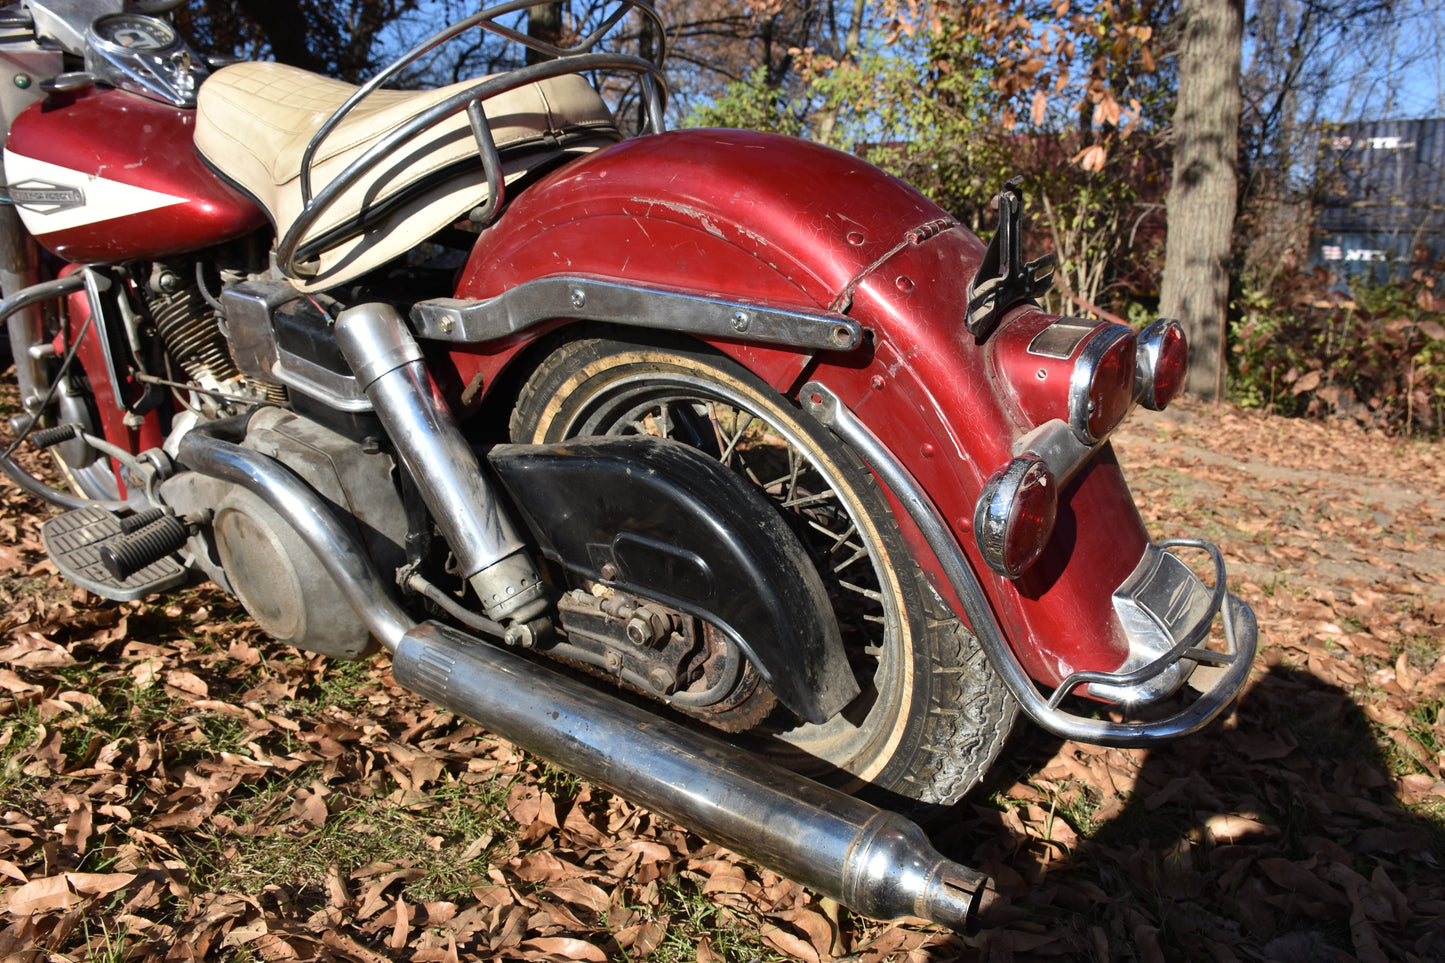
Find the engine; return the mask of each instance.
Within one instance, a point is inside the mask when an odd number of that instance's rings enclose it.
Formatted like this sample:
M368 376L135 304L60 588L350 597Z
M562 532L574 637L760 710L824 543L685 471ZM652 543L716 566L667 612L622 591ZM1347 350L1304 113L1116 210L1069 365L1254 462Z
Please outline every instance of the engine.
M191 537L190 547L198 563L215 582L235 595L266 634L310 651L341 658L360 658L374 646L370 633L315 554L287 522L258 496L229 482L186 471L165 480L160 491L166 502L188 518L209 515L211 523ZM250 417L243 446L278 459L335 506L337 516L352 526L379 571L390 574L405 563L406 512L394 478L394 465L389 455L361 445L317 423L280 408L267 407Z

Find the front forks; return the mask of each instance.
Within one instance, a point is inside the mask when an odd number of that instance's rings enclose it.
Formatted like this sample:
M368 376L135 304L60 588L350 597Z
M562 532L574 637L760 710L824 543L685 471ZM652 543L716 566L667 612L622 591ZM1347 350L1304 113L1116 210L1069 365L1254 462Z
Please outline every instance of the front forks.
M1143 746L1197 732L1225 711L1245 684L1257 647L1257 625L1250 607L1225 589L1223 561L1215 547L1193 540L1151 545L1144 557L1152 566L1141 576L1138 569L1115 593L1116 610L1122 601L1135 618L1131 629L1149 643L1131 641L1131 656L1119 673L1073 673L1050 699L1038 690L1002 631L988 599L945 521L903 464L833 392L819 382L809 382L800 391L803 408L850 444L902 504L936 557L975 634L1021 707L1037 725L1062 738L1109 746ZM1222 669L1196 701L1172 715L1152 721L1116 722L1085 717L1059 708L1063 696L1087 683L1094 694L1111 691L1124 696L1158 698L1164 692L1151 690L1149 681L1159 678L1171 692L1194 667L1185 663L1211 662ZM1204 548L1215 559L1216 585L1209 590L1168 550L1168 546ZM1215 615L1223 612L1227 652L1215 652L1199 646ZM1153 652L1140 667L1135 652ZM1178 597L1187 598L1187 604L1179 611Z

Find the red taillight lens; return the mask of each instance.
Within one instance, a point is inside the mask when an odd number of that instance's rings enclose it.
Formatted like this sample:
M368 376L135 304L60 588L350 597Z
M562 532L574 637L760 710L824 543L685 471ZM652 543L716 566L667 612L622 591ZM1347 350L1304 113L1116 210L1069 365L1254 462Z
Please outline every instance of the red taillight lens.
M1054 527L1057 509L1057 487L1054 477L1042 458L1027 452L995 473L986 484L976 506L974 522L976 540L984 560L995 572L1008 578L1018 577L1036 561L1046 545Z
M1136 392L1140 404L1151 410L1162 410L1178 395L1186 380L1188 365L1188 346L1182 326L1173 319L1159 319L1144 329L1137 337Z
M1134 399L1136 361L1134 332L1125 325L1102 325L1085 346L1075 364L1070 387L1070 425L1085 444L1091 445L1102 439L1123 419Z

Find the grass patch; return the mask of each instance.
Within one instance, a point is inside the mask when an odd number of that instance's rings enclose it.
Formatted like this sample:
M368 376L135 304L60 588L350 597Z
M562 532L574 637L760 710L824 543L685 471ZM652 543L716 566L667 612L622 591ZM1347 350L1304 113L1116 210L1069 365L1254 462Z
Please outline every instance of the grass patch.
M307 698L313 705L351 710L366 702L366 690L374 685L370 660L325 659L315 678L315 685L308 689Z
M662 941L647 959L656 963L690 963L698 958L698 947L705 940L716 955L732 963L786 959L762 939L759 921L750 917L742 917L710 896L704 895L693 879L674 875L659 884L659 906L646 909L653 921L664 922L666 931Z
M195 884L219 892L258 892L269 887L282 887L300 901L305 893L323 894L329 867L336 867L344 878L368 866L391 865L414 874L401 892L409 902L469 899L473 884L485 879L493 840L503 837L508 819L505 782L497 780L469 784L455 779L405 807L388 795L364 797L341 791L325 797L328 813L324 824L316 828L290 815L297 787L306 781L301 771L276 779L244 799L233 792L232 803L216 814L239 828L213 837L212 845L199 848L193 854L192 870Z

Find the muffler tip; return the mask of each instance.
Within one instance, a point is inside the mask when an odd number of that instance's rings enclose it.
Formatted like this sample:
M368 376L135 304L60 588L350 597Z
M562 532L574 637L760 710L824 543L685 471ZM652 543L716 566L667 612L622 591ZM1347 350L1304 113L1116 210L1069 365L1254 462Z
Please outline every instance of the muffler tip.
M988 882L986 875L941 856L916 824L895 813L880 810L857 837L849 855L845 875L844 902L863 914L879 919L893 919L905 916L919 917L969 935L978 929L979 911Z
M940 857L933 881L925 898L928 908L923 917L967 935L975 935L980 928L980 916L989 882L987 877L957 863Z

